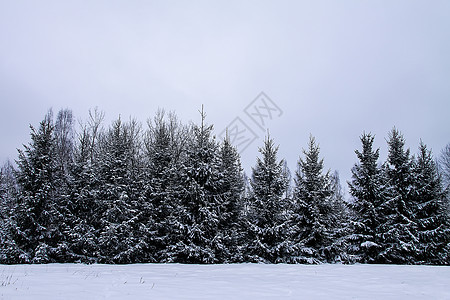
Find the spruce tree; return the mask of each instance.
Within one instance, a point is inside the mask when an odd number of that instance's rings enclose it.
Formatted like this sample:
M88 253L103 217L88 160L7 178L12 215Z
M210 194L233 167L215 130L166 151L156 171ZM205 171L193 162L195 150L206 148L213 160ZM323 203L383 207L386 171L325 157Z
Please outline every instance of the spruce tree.
M332 192L330 200L330 205L332 206L333 216L333 221L331 229L333 233L332 244L328 248L329 255L328 262L334 263L335 262L348 263L353 261L348 252L348 246L347 237L351 231L350 214L348 204L344 198L344 192L341 185L339 173L336 169L330 177L331 189Z
M378 164L379 154L379 149L373 150L374 135L364 133L361 137L362 151L355 151L359 161L352 169L352 181L348 183L352 199L350 206L352 213L352 233L349 237L350 249L350 254L355 256L354 258L357 262L366 263L376 263L378 259L378 253L381 249L381 242L378 234L379 226L381 225L383 216L379 206L384 202L386 181L381 168Z
M187 137L186 131L186 127L180 123L174 113L169 113L167 116L164 111L158 111L153 120L148 122L148 129L145 144L145 157L146 165L145 170L146 184L144 188L144 192L146 199L145 213L147 218L144 224L150 233L146 235L150 238L149 243L153 246L154 260L162 262L171 262L176 260L177 253L171 252L169 247L178 243L180 237L184 233L180 230L183 226L179 214L182 210L180 207L180 198L179 194L181 189L178 179L178 173L181 166L180 160L185 150L185 141Z
M421 142L419 148L419 153L414 162L412 173L414 177L413 182L413 199L415 215L414 217L417 225L417 233L414 234L419 240L419 244L416 251L417 255L416 262L423 264L449 264L450 238L450 219L448 213L448 206L445 200L445 194L441 188L441 181L437 171L437 167L432 156L431 151L428 151L426 145Z
M61 213L59 200L55 185L55 176L56 172L54 156L54 141L52 115L50 111L37 130L31 126L31 143L24 146L25 150L19 150L17 179L20 193L13 215L13 221L12 236L22 253L17 260L21 262L33 262L40 263L55 262L59 260L60 250L58 246L64 238L60 226L64 221Z
M73 178L70 169L73 164L74 140L74 118L71 110L65 109L59 111L56 118L53 132L54 140L53 151L54 155L55 173L53 178L53 182L55 190L57 210L59 213L59 230L63 235L63 239L59 241L56 251L61 261L66 262L71 262L76 260L71 250L72 241L70 236L72 228L75 226L76 220L73 209L74 207L73 199L71 196L73 182Z
M17 183L15 175L16 171L10 161L7 161L0 169L0 218L4 220L10 217L17 200Z
M111 127L101 138L96 172L100 182L100 189L97 195L99 201L97 214L99 222L97 225L99 229L98 245L100 253L100 262L107 262L124 263L139 262L137 258L141 257L145 245L141 245L140 241L141 237L136 235L136 231L139 226L137 221L139 212L141 182L138 176L140 172L139 167L138 132L137 125L131 121L125 124L119 119L114 121Z
M268 135L265 140L264 145L259 151L262 157L258 157L256 165L252 170L251 187L251 193L248 202L248 208L247 219L248 233L245 257L249 261L253 262L276 263L285 262L288 255L288 244L286 240L287 234L287 217L283 214L285 206L285 199L283 199L283 194L286 190L287 180L283 171L284 161L277 158L278 147L275 146L272 138Z
M7 264L18 262L17 258L19 257L21 251L11 235L16 225L13 218L14 208L17 204L17 186L15 174L15 170L10 162L8 160L0 170L0 263Z
M293 197L293 205L291 223L291 233L295 251L292 257L293 262L308 263L320 263L334 260L336 255L335 250L332 246L334 239L334 234L337 224L337 220L333 210L333 203L331 198L333 194L329 172L323 173L323 159L319 159L320 149L311 135L307 150L303 150L305 159L300 158L298 162L298 169L296 173Z
M224 248L217 253L219 261L226 262L237 262L242 261L240 247L243 237L242 209L243 205L242 200L244 189L244 178L239 155L235 147L233 147L227 135L222 142L218 154L218 181L219 189L218 193L221 201L219 209L220 210L219 219L219 233L224 244Z
M180 185L180 190L178 194L180 202L176 212L181 223L179 225L181 228L177 243L170 246L168 250L174 258L174 262L187 263L214 263L218 262L217 252L224 248L223 242L218 234L219 222L219 209L221 201L217 181L218 176L217 159L217 152L218 146L212 134L213 127L205 123L205 114L202 107L201 116L201 125L192 125L192 135L188 143L186 151L186 155L181 163L178 180Z
M409 149L404 150L405 141L402 135L395 127L389 134L388 145L389 147L388 158L385 170L388 181L387 188L387 197L380 207L383 214L383 220L380 226L380 235L383 244L381 252L379 254L379 262L385 263L406 264L414 263L414 259L418 240L415 235L416 225L414 218L413 200L411 192L412 190L412 162Z
M99 137L102 130L101 124L104 118L104 113L95 110L89 112L90 118L86 124L81 124L81 130L74 145L73 156L73 163L69 166L70 176L72 178L70 195L74 220L69 233L70 245L70 249L75 261L90 263L97 262L99 257L98 234L101 229L99 219L101 216L100 211L102 204L98 197L102 188L100 178L97 171L97 164L99 153Z

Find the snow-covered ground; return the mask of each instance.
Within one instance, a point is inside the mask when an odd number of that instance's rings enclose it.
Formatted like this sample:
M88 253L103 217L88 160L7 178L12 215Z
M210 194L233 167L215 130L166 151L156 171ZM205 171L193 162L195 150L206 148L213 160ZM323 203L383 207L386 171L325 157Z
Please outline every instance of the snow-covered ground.
M51 265L20 265L10 266L0 265L0 299L187 299L374 299L450 299L450 267L370 265L320 265L316 266L296 265L269 265L257 264L211 265L146 264L124 265L49 264Z

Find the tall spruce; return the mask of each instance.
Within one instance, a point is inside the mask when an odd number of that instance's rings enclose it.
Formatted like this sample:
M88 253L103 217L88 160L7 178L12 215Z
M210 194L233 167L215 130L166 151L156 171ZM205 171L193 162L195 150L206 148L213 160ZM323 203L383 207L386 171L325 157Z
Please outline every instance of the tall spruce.
M201 124L188 127L181 124L173 114L157 113L144 140L139 122L122 122L120 118L105 130L101 128L102 113L91 111L88 123L84 124L76 141L72 112L67 109L59 111L54 122L51 110L37 128L31 127L31 142L18 152L17 171L10 163L0 168L0 263L40 263L63 262L140 263L151 262L206 263L254 262L277 263L304 263L343 262L450 265L449 167L450 147L446 146L437 164L425 145L421 143L415 158L405 147L405 140L396 128L391 131L387 140L389 148L387 162L378 164L379 149L373 149L374 137L370 134L361 135L362 150L355 150L358 160L352 169L352 180L348 183L352 199L346 207L338 173L323 172L323 159L319 159L320 149L312 136L298 163L294 189L290 190L290 173L286 162L277 158L278 149L269 135L265 140L250 180L243 173L238 153L227 137L219 145L212 134L213 127L205 122L205 112L201 111Z
M385 170L388 181L387 186L388 190L386 199L381 206L381 210L383 214L383 220L380 226L380 233L383 244L382 249L379 255L379 262L384 263L409 264L414 263L414 258L416 254L416 247L418 243L418 239L415 235L416 225L414 218L413 200L411 192L412 190L412 162L409 149L404 150L405 142L402 134L395 128L389 133L388 144L389 148L388 153L388 158Z
M147 214L147 219L144 224L148 229L151 235L150 242L153 249L156 261L165 262L171 262L176 260L177 253L167 250L170 246L178 243L180 237L183 233L181 229L183 226L179 216L180 210L180 185L178 181L178 172L181 167L181 158L185 151L185 142L187 138L187 128L179 122L175 114L173 113L166 114L163 110L159 110L153 119L148 121L148 129L145 141L145 149L146 167L145 169L146 183L144 191L146 199L145 214Z
M20 250L21 254L17 259L21 262L30 262L43 263L60 261L60 255L63 249L59 249L60 242L64 239L60 226L64 221L55 184L56 166L54 158L55 142L53 133L54 129L51 110L37 128L31 127L31 143L24 146L25 150L19 150L17 179L20 194L13 215L14 225L12 236Z
M16 226L13 216L14 208L17 204L17 197L18 195L16 178L15 173L16 172L11 163L8 160L0 169L0 263L7 264L18 262L18 258L20 255L20 250L12 236L14 229Z
M267 135L263 147L258 149L262 156L257 158L256 166L252 169L251 188L251 193L248 202L247 224L248 228L248 234L245 257L247 261L255 262L276 263L285 262L287 257L289 244L286 239L287 227L287 217L284 213L285 203L283 196L286 190L287 180L284 172L284 160L278 160L277 156L278 148L274 145L274 141Z
M383 217L380 208L386 196L386 181L381 168L378 163L379 155L379 149L373 150L374 135L364 133L360 138L362 145L362 151L354 150L359 160L352 169L352 181L348 183L350 195L353 197L350 206L352 213L352 233L349 237L350 247L350 254L354 256L354 260L363 263L376 263L378 260L378 254L381 250L381 242L378 233L379 227L383 221Z
M227 134L222 143L219 149L218 156L218 180L220 200L219 229L219 233L224 245L223 249L218 251L218 260L224 262L239 262L243 260L240 248L243 238L243 228L242 216L244 185L243 169L242 169L239 155L235 147L231 143Z
M223 243L218 234L219 222L219 209L221 201L218 194L219 188L217 182L218 175L217 162L217 152L218 146L212 134L213 126L207 125L205 120L206 116L202 108L200 125L192 124L192 135L186 150L186 155L182 162L179 174L180 191L178 195L180 202L177 212L181 227L180 235L176 244L171 245L168 250L172 253L175 262L188 263L214 263L218 262L217 252L224 248Z
M138 209L141 202L141 188L139 154L139 125L133 120L124 124L119 117L101 137L98 160L96 166L96 173L100 182L100 189L97 194L98 206L97 216L99 221L97 225L99 230L98 245L100 253L99 257L101 262L108 262L123 263L138 262L143 257L142 253L146 247L145 240L141 235L137 235L137 229L141 226L138 222L139 213Z
M328 247L330 255L329 254L328 262L334 263L335 262L348 263L354 260L348 254L348 244L347 237L351 231L350 218L350 214L348 204L345 200L344 190L343 190L340 179L339 173L336 169L332 175L330 175L331 189L332 192L330 200L330 204L332 207L333 215L333 220L331 229L333 233L332 244Z
M304 159L300 158L298 162L298 169L296 173L293 197L293 205L291 233L294 244L295 253L291 258L293 262L308 263L320 263L334 260L337 254L335 250L332 246L334 241L334 235L337 224L337 220L333 210L333 205L332 198L333 192L329 172L323 173L323 159L319 159L320 150L314 139L311 135L307 150L303 150L305 157Z
M421 141L419 148L419 152L412 169L412 173L414 177L413 184L413 199L415 214L415 220L417 228L417 233L415 233L419 241L418 249L416 251L417 255L416 259L416 263L427 264L450 264L450 218L448 214L448 205L445 199L445 194L442 190L441 185L441 179L437 172L437 167L431 153Z
M53 133L54 139L53 152L54 156L55 172L53 180L59 215L59 228L64 238L59 242L58 249L61 261L68 261L72 262L75 258L70 248L72 243L71 234L71 230L77 222L77 218L74 214L74 204L71 196L73 181L72 173L70 172L73 165L74 141L74 118L71 110L67 109L63 109L58 112L55 120Z
M11 213L16 203L17 197L17 183L15 175L16 171L10 161L7 161L0 169L0 219L4 220L8 219L11 215Z
M101 228L99 220L102 204L99 198L101 187L101 179L97 174L97 163L99 155L99 137L102 130L102 124L104 117L104 113L96 109L89 111L89 117L88 122L80 125L81 129L74 143L73 158L73 162L69 169L72 180L71 185L71 199L73 215L75 219L69 234L70 242L70 249L75 261L89 263L97 262L99 257L98 234Z

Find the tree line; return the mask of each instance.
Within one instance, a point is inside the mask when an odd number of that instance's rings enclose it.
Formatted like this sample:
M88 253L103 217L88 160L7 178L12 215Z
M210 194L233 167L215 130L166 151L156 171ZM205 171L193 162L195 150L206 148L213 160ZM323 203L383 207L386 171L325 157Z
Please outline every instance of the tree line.
M132 119L124 122L120 117L105 129L102 124L104 116L99 110L90 111L88 120L80 125L79 133L74 133L75 121L70 109L58 111L56 118L49 112L36 128L31 126L31 141L19 151L15 166L7 162L0 171L0 264L70 262L95 263L234 263L247 262L270 263L337 263L450 264L450 230L449 199L450 145L442 152L440 163L436 162L430 151L421 142L417 155L411 155L400 132L394 128L388 135L388 156L386 162L379 162L379 149L373 149L374 135L365 133L360 137L362 148L355 151L358 161L352 168L352 179L348 183L351 199L344 199L338 175L324 170L319 145L312 136L299 158L296 171L292 176L283 159L277 157L278 148L269 134L265 139L249 179L243 171L238 152L227 137L218 142L213 135L213 126L206 123L206 116L202 108L199 124L182 124L174 113L157 112L144 129L140 123Z

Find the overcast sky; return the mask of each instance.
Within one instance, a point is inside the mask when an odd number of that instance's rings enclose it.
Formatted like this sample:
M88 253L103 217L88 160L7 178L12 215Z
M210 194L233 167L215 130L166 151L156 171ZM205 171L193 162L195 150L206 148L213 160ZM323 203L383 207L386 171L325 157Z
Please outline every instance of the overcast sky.
M242 153L242 162L248 174L255 163L266 129L280 146L280 158L286 158L291 170L295 170L298 158L312 133L320 145L326 168L339 170L343 183L350 178L350 169L357 160L353 150L360 148L359 136L365 131L376 135L376 146L381 148L382 159L386 157L387 148L385 138L394 125L403 133L409 147L414 154L421 138L437 155L450 140L450 1L191 1L42 1L0 0L0 97L1 105L0 132L0 161L17 158L16 148L29 141L29 124L38 125L48 109L71 108L77 118L86 120L89 109L97 106L106 113L107 124L120 115L126 118L132 116L144 122L160 108L174 110L184 122L199 121L198 111L204 103L208 122L214 124L217 137L237 116L257 137ZM261 129L246 113L260 101L252 102L263 91L277 108Z

